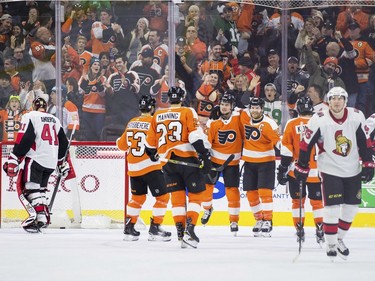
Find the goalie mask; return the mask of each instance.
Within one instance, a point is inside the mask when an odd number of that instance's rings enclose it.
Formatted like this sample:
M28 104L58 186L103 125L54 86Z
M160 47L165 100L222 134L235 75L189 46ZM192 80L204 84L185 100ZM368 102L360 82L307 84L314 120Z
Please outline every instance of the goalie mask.
M182 88L178 87L171 87L168 92L169 102L172 104L180 104L182 101L185 95L185 91Z
M37 111L41 108L43 108L45 112L47 109L47 103L43 98L39 97L37 98L33 101L33 110Z
M156 101L153 97L146 95L142 95L142 96L139 103L139 108L142 113L148 113L152 111L155 107L156 103Z
M299 115L312 115L314 112L313 104L310 98L308 97L302 97L298 99L296 104L296 108Z

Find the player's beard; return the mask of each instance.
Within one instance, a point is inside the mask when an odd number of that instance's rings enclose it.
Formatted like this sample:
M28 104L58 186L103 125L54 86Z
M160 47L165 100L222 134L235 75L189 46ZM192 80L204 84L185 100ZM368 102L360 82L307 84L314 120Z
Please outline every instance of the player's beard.
M255 120L257 120L261 119L261 118L263 114L260 110L260 112L256 111L251 111L250 113L252 118Z

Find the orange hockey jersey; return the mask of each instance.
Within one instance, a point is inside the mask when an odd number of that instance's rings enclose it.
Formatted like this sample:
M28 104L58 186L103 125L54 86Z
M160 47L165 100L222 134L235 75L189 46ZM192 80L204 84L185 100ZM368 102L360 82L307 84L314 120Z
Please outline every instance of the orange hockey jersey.
M229 163L229 166L238 165L241 157L242 143L241 129L240 118L240 113L236 111L233 112L231 117L227 120L220 118L217 120L211 120L207 123L208 131L208 140L211 144L211 162L222 165L231 154L235 154L235 158Z
M152 116L140 116L134 118L130 120L125 131L120 138L119 137L116 141L117 146L120 150L127 151L128 173L129 176L134 177L141 176L153 171L162 169L160 162L152 162L148 156L145 151L145 145L146 137L150 128L151 124Z
M182 107L173 105L169 109L159 109L154 115L152 121L151 128L148 132L147 137L147 146L153 148L157 148L158 152L161 157L169 159L173 151L175 155L182 157L197 157L197 153L192 145L195 141L203 140L207 149L210 146L207 140L207 137L199 125L197 112L193 108L187 107Z
M294 175L295 161L297 161L299 157L300 143L301 138L302 140L302 135L310 118L301 116L292 119L287 122L282 139L281 150L281 156L293 157L293 161L290 167L290 171L288 174L293 177L295 177ZM308 179L307 177L307 182L313 183L320 182L320 178L318 176L317 164L315 159L316 155L316 151L314 146L311 153L309 164L310 169Z
M272 119L266 115L264 115L262 120L256 123L251 120L250 113L248 109L241 111L241 126L242 134L244 137L244 145L242 153L242 159L247 162L258 163L274 161L276 160L275 154L274 147L280 145L280 138L278 126L276 122Z

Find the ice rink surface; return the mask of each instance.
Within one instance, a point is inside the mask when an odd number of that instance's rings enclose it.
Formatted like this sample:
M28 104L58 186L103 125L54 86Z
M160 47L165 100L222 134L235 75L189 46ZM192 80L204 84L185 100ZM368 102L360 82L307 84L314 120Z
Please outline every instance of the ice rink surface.
M196 227L196 232L200 239L198 249L181 249L173 226L165 226L166 230L172 231L172 242L149 242L147 229L141 230L140 240L135 242L123 241L122 229L95 230L91 229L47 229L44 234L29 234L20 229L0 229L0 281L97 281L101 280L112 281L201 281L245 281L249 280L274 281L334 281L375 280L375 228L352 228L344 241L350 250L350 255L347 262L338 257L332 263L325 254L325 248L320 248L315 239L313 228L306 228L306 239L300 256L295 263L292 262L298 251L298 245L292 227L275 227L271 238L252 238L250 227L241 226L236 238L229 231L229 227L200 226Z

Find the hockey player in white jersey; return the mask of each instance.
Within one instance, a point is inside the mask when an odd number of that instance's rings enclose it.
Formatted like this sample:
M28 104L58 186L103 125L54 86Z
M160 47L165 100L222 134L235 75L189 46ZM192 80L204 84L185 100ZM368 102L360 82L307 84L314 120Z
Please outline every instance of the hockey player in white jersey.
M371 149L366 146L366 136L364 130L365 117L362 112L356 109L346 107L348 99L348 94L342 87L334 87L327 94L329 109L318 112L309 120L304 136L300 144L300 154L294 172L298 181L306 181L309 170L308 163L312 147L317 143L319 148L317 162L322 182L323 200L324 204L323 221L326 240L326 254L332 259L338 255L344 259L348 258L349 250L343 241L358 211L358 207L361 202L361 180L367 182L371 180L374 174ZM362 157L362 166L360 159Z
M20 128L14 147L7 161L3 167L8 176L15 177L18 173L17 185L17 189L20 200L30 215L21 225L27 232L39 232L41 228L47 227L49 223L50 219L46 196L47 184L50 176L57 167L57 171L65 178L70 169L68 163L63 160L68 147L68 141L59 120L53 115L46 113L47 103L43 98L38 98L33 101L33 110L22 117ZM20 164L24 165L20 170Z

